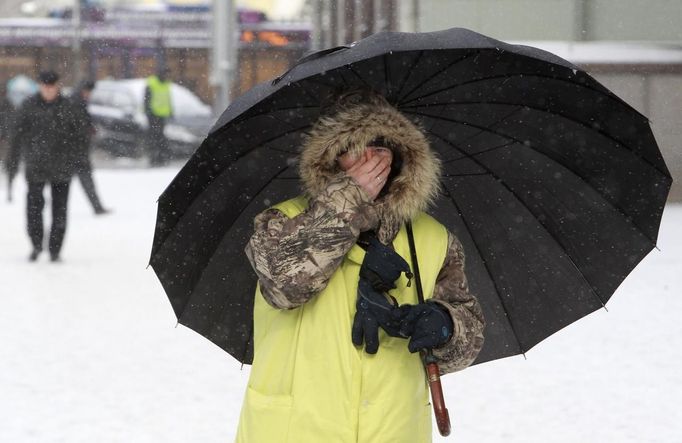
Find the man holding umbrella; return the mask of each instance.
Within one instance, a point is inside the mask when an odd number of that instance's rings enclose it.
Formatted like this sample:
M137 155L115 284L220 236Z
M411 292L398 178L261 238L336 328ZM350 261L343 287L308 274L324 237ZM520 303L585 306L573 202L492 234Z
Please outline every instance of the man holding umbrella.
M237 441L297 441L425 442L431 440L431 417L427 387L419 350L431 350L443 373L460 370L472 364L483 344L484 319L478 301L469 291L464 271L464 252L458 239L423 211L438 193L440 165L421 132L380 96L364 89L337 95L308 134L300 159L300 173L307 195L275 205L255 218L255 231L245 250L259 280L254 310L254 362L240 420ZM411 270L415 270L405 224L411 223L426 302L419 303Z

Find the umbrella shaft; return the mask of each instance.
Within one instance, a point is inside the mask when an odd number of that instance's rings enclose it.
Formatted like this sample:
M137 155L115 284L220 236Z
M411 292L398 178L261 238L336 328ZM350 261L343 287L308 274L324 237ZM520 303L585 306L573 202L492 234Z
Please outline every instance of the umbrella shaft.
M440 371L431 350L428 350L424 357L424 362L431 394L434 413L440 434L443 436L448 436L451 430L451 426L448 412L444 400L440 378ZM406 228L411 256L412 265L416 286L418 299L419 303L424 303L424 298L415 245L413 232L411 222L407 221Z

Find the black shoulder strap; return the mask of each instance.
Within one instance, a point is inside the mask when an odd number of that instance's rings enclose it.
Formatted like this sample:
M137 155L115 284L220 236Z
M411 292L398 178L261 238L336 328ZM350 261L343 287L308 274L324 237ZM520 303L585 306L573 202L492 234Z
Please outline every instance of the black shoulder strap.
M421 281L419 268L413 232L411 222L407 220L406 224L406 228L408 239L412 264L412 268L414 275L415 279L418 298L419 303L424 303L424 296Z

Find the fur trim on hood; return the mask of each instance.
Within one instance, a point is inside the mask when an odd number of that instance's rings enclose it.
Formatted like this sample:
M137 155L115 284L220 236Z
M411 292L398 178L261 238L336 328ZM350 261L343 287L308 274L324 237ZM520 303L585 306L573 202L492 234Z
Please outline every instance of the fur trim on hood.
M403 163L398 174L387 183L388 193L382 192L376 202L382 225L399 226L427 208L438 195L440 183L440 163L422 132L410 121L379 95L371 94L355 100L346 98L338 103L333 112L321 117L313 126L304 142L300 162L300 175L306 193L313 197L320 194L341 171L337 163L337 156L346 151L360 155L371 141L381 137L394 152L394 163L398 157Z

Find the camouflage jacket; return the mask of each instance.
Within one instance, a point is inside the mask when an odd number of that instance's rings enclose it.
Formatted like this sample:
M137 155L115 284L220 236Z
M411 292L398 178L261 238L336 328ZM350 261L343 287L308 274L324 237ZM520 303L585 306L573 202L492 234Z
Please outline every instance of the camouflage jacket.
M352 179L341 174L330 183L326 190L310 200L308 209L291 220L276 209L267 209L255 218L255 231L246 248L246 253L259 279L262 294L268 303L277 309L293 309L307 302L324 289L335 271L363 231L376 228L381 218L375 206L361 189ZM433 298L450 312L454 326L454 332L449 342L432 350L443 374L463 369L473 363L483 344L484 317L476 297L469 292L464 266L464 253L461 243L452 233L448 232L448 249L447 256L438 276ZM385 227L381 231L390 238L381 240L388 244L395 237L400 226Z

